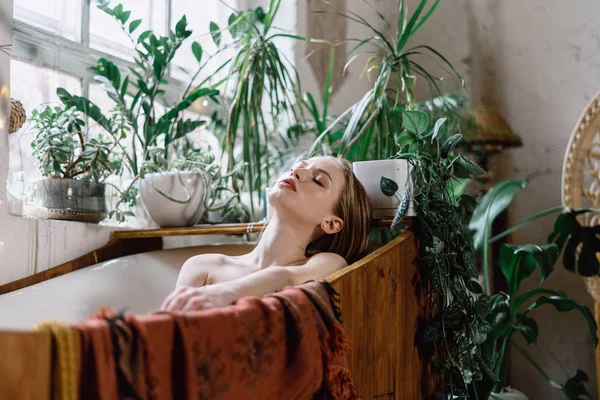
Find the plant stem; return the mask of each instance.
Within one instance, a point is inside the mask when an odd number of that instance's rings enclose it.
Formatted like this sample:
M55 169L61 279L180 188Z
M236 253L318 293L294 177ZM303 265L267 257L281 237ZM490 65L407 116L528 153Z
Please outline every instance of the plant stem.
M490 239L489 242L490 244L495 242L503 238L520 229L531 222L538 219L554 213L559 212L565 211L568 207L562 206L556 206L540 212L521 221L514 226Z
M484 278L484 293L489 296L491 293L491 283L489 275L489 239L487 244L485 240L482 251L482 267ZM484 231L484 237L489 238L489 228L486 224Z
M511 342L512 345L524 356L541 375L554 387L558 389L562 389L562 385L561 385L552 379L539 365L529 356L525 350L515 343Z

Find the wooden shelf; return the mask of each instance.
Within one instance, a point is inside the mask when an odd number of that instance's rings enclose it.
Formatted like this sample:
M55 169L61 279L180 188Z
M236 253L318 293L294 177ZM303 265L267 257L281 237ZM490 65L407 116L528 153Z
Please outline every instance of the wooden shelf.
M166 228L134 230L117 230L112 233L113 237L117 239L129 239L150 238L174 236L207 235L237 235L251 233L258 233L265 225L261 223L245 223L241 224L198 225L189 227ZM391 225L393 218L375 218L373 222L373 227L385 227ZM405 226L412 226L414 222L414 217L409 217L402 220L398 225Z

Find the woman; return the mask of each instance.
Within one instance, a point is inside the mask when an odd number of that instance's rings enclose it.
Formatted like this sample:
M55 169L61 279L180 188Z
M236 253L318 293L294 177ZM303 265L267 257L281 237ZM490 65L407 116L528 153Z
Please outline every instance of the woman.
M269 222L254 250L248 254L234 257L217 254L202 254L189 259L183 266L177 282L177 289L163 302L162 309L168 311L184 311L225 306L244 296L261 296L278 291L287 286L297 285L310 280L319 280L359 259L367 250L372 213L371 205L364 189L353 173L350 163L345 160L331 157L316 157L298 163L287 173L281 176L269 193L268 200L271 206Z

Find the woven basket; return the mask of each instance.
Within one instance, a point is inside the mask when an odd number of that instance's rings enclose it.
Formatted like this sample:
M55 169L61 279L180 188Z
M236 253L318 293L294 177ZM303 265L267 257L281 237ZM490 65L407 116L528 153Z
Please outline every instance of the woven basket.
M588 292L592 297L596 303L600 303L600 277L596 276L594 277L584 278L584 281Z
M11 111L9 125L9 133L14 133L18 131L23 125L26 119L26 112L21 102L15 99L11 98Z

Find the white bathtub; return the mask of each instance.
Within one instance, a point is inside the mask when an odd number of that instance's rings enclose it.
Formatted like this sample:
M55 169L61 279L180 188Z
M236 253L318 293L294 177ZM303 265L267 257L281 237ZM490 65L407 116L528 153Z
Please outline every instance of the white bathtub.
M204 253L220 253L230 255L237 255L249 252L253 246L249 244L226 244L156 251L118 258L81 269L11 293L0 295L0 330L31 330L37 322L53 318L68 323L87 319L104 305L119 311L123 309L136 314L143 314L155 311L170 292L174 289L178 274L183 263L192 256Z

